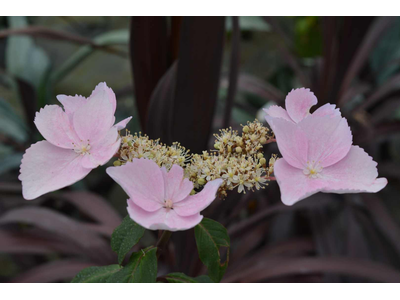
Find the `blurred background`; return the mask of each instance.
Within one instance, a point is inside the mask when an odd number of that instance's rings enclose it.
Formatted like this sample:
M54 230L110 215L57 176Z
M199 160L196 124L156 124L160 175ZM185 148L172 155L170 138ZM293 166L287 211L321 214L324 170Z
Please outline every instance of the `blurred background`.
M264 120L262 108L272 104L284 105L285 96L292 88L309 87L319 99L318 107L326 103L336 103L352 128L354 144L361 145L378 163L379 176L388 178L389 185L378 194L317 194L291 207L282 205L277 184L273 182L264 190L243 195L234 191L224 200L217 199L203 214L227 226L231 239L228 268L223 282L400 282L400 18L390 17L0 17L0 282L68 282L84 267L117 263L117 257L109 245L110 234L126 214L126 194L105 173L106 166L95 169L83 180L70 187L43 196L33 201L23 200L18 176L20 162L25 149L42 138L33 124L35 112L47 104L57 104L56 94L88 96L98 83L105 81L117 95L117 121L132 115L128 128L132 132L140 131L169 144L177 140L194 154L211 147L215 143L212 134L225 127L240 129L240 125L255 119ZM195 277L206 272L198 258L193 230L173 234L168 250L159 263L159 276L176 270ZM157 241L157 232L147 231L135 250ZM275 144L267 144L264 149L266 157L279 152Z

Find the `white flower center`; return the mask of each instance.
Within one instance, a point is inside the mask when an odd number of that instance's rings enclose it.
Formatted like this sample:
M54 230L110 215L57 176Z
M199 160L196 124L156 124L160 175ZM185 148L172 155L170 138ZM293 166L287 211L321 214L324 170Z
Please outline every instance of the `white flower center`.
M309 160L307 163L307 165L303 170L303 174L304 174L310 178L314 178L313 179L322 177L320 173L323 169L320 165L319 162L315 163L315 161L310 162Z
M91 147L88 139L87 142L83 142L82 140L80 145L78 145L73 143L74 149L74 151L78 154L83 155L90 154L89 149L90 151Z
M164 207L168 210L169 210L173 208L173 204L172 200L169 199L165 201Z

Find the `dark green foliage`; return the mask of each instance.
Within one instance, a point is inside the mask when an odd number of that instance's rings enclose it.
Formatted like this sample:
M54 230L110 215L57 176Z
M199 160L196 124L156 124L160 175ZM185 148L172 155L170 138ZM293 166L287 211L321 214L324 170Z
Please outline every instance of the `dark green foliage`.
M200 224L195 227L195 234L197 247L201 261L207 266L210 278L215 282L221 281L229 262L229 254L230 240L226 228L219 223L210 219L204 218ZM221 262L221 255L220 248L225 246L227 249L227 257L224 263Z
M178 273L171 273L165 276L165 279L170 283L213 283L213 282L208 276L204 275L194 278L188 276L182 273L176 272Z
M79 272L74 278L71 282L72 283L104 283L108 281L106 280L121 269L121 266L115 264L113 265L105 266L97 267L97 266L86 268Z
M157 259L156 254L157 248L152 246L137 252L133 253L128 264L112 276L108 278L107 282L114 283L155 283L157 275Z
M120 226L117 227L113 233L111 239L111 246L113 250L118 254L118 261L120 265L122 263L126 255L131 249L140 239L143 236L145 229L138 224L133 221L129 216L126 216Z

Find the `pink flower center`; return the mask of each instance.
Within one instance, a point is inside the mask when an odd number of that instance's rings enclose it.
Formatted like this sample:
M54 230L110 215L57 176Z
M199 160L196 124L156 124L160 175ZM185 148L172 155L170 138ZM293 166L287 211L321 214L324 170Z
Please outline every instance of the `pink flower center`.
M173 204L172 200L169 199L165 201L165 203L164 207L168 210L172 209L173 208Z
M310 162L308 161L306 166L303 170L303 174L304 174L310 178L314 179L316 178L320 178L322 177L320 173L323 169L320 165L319 162L315 163L315 161Z
M91 149L91 147L88 139L87 142L85 142L81 141L80 145L73 143L74 149L75 152L81 155L82 155L90 154L89 150Z

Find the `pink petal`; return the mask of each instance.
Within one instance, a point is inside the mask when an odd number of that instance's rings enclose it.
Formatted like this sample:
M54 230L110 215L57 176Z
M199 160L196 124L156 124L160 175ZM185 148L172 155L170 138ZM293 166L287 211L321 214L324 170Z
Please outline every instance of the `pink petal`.
M108 99L112 106L113 112L112 111L113 115L114 115L116 108L116 98L115 94L111 88L109 88L105 82L100 82L95 88L89 98L90 98L94 96L98 93L104 91L106 92L107 96Z
M129 117L125 119L114 125L114 127L118 128L117 129L117 130L121 130L125 128L127 124L132 118L133 117Z
M173 198L174 193L180 188L181 183L183 179L184 171L181 167L175 164L174 164L168 173L163 173L164 175L164 180L165 190L164 199L168 199L172 200Z
M274 118L266 116L267 121L273 130L277 140L277 144L280 151L282 155L288 163L294 167L298 168L303 169L307 162L308 154L308 142L305 133L301 130L299 126L291 121L290 122L280 118Z
M189 179L184 178L184 172L183 168L178 165L174 164L168 173L164 167L163 171L165 188L165 194L164 199L169 199L173 201L173 202L177 202L185 198L189 195L193 188L193 183L188 180Z
M179 202L185 199L190 193L193 189L193 184L189 179L185 178L184 178L181 183L180 187L179 188L174 194L172 199L174 203L175 203Z
M91 170L81 167L81 156L76 153L72 150L59 148L46 141L42 141L32 145L27 150L23 157L21 165L19 178L22 182L23 192L23 197L27 200L34 199L46 193L57 190L70 185L84 178Z
M153 212L163 207L164 201L164 180L162 172L158 165L151 160L145 159L133 159L132 163L128 161L125 165L116 167L110 167L106 169L107 174L115 180L125 191L136 205L149 212Z
M330 104L328 103L320 107L316 110L314 112L312 115L315 116L321 116L319 117L328 116L341 116L340 110L333 104Z
M130 199L128 201L128 206L127 210L132 220L145 228L152 230L162 230L175 231L186 230L194 227L201 222L203 216L197 214L190 216L184 217L180 216L172 209L168 210L164 208L160 208L159 210L153 212L149 212L144 210L138 206Z
M325 187L327 183L323 180L317 178L311 179L307 176L303 174L303 170L298 169L293 167L289 164L283 158L276 161L274 167L274 173L281 192L281 199L284 204L290 206L301 200L310 196L320 191Z
M219 187L223 183L223 179L217 179L207 183L201 192L197 194L190 196L183 200L177 203L174 203L174 211L180 216L184 217L193 215L198 213L203 210L211 204L214 200Z
M323 168L334 164L346 156L352 144L352 135L346 119L339 116L330 117L328 116L322 117L311 115L298 123L298 125L306 135L308 140L308 160L318 162Z
M78 95L73 96L61 95L57 95L56 97L61 104L63 105L64 109L67 114L72 114L83 105L88 101L85 97Z
M327 184L323 191L325 192L342 193L358 193L362 192L375 193L379 191L385 187L387 183L387 178L378 178L377 163L361 148L353 145L347 155L339 162L329 167L323 169L322 173L323 177L327 182Z
M62 148L69 149L74 149L73 143L79 141L79 139L71 125L67 114L63 111L61 107L57 105L47 105L43 108L39 110L36 114L34 122L39 131L45 139L54 145Z
M82 165L86 168L90 168L92 169L104 164L108 162L114 155L119 149L120 143L121 141L119 137L118 131L115 127L111 127L108 132L104 139L93 145L91 145L90 153L89 155L85 155L82 161Z
M294 122L298 123L308 115L309 111L312 106L317 104L317 99L314 94L308 89L303 88L299 88L291 91L286 97L285 102L286 109L290 117Z
M274 105L272 107L271 105L268 109L264 109L265 113L271 117L276 118L282 118L288 121L293 122L293 121L289 116L286 110L280 106Z
M99 91L93 96L89 98L87 102L76 111L73 116L73 122L74 128L80 139L84 141L90 140L90 144L94 144L104 138L113 124L114 120L114 115L111 104L105 91Z

